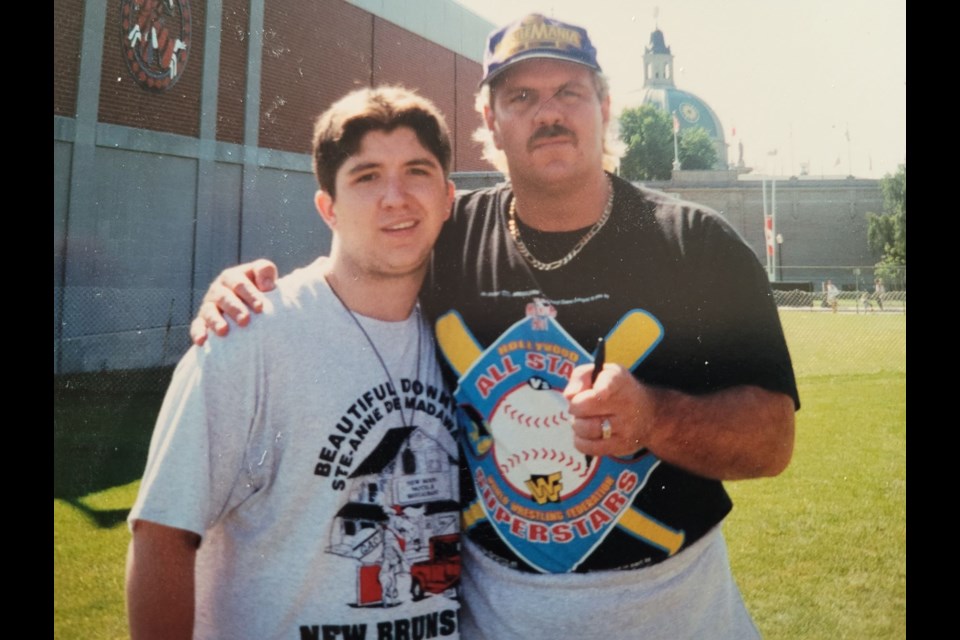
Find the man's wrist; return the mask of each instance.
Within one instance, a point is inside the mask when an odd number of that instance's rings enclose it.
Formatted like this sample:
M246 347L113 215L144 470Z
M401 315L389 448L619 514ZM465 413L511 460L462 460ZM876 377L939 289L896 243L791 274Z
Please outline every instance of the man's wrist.
M649 385L641 381L637 381L641 388L640 406L636 409L640 426L635 444L639 450L633 455L640 455L644 450L649 449L656 452L658 445L666 439L669 429L668 420L665 414L669 405L671 392L666 389Z

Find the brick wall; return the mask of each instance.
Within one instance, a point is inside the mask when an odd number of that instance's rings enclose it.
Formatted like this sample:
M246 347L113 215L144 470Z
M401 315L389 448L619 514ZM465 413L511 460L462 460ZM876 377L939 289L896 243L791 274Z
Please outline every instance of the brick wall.
M216 139L220 141L243 144L247 60L249 41L249 0L223 0L221 48L218 82L218 93Z
M83 0L63 0L54 3L54 114L69 117L75 117L80 55L80 48L83 25Z
M455 56L453 52L380 18L374 17L374 57L373 84L399 84L417 91L434 102L447 119L449 127L453 128L455 113L455 86L454 63Z
M371 38L372 15L341 0L291 0L267 2L265 6L259 137L259 146L301 153L310 153L313 123L316 117L338 98L352 89L368 85L370 80Z
M178 71L179 80L167 91L156 91L143 88L134 79L124 58L130 45L122 31L121 6L120 2L110 2L106 12L104 45L100 84L100 98L98 120L102 122L173 133L195 137L199 135L199 108L205 26L205 2L195 0L189 3L191 14L191 38L186 65ZM165 7L167 3L161 2L158 6Z
M480 65L422 37L340 0L292 0L288 2L269 2L265 5L259 143L263 147L302 153L310 152L312 124L316 116L341 96L354 88L382 84L399 84L416 90L436 103L448 121L454 140L454 171L484 170L489 168L480 158L479 147L469 139L480 120L473 111L473 95L481 74Z
M459 171L489 170L471 136L481 120L473 110L473 96L482 71L479 64L342 0L264 0L264 29L261 68L261 93L258 147L309 154L313 120L335 100L354 88L394 82L417 90L436 103L446 117L454 139L453 169ZM122 28L121 5L118 1L107 6L100 84L99 122L198 137L206 4L201 0L192 0L191 5L191 39L186 67L181 70L179 80L167 91L146 90L135 81L125 59L130 44ZM249 41L249 0L223 0L216 136L219 141L243 144L247 64ZM54 5L55 50L54 79L54 114L70 117L75 115L84 0L58 0Z

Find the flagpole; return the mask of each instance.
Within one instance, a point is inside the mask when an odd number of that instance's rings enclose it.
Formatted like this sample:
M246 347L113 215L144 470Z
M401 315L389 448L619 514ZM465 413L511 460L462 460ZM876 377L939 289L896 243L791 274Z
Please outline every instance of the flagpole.
M680 170L681 167L678 154L678 145L677 136L679 129L679 121L675 111L672 113L673 125L674 158L672 168L674 170Z
M771 280L776 280L776 270L778 245L775 241L777 230L776 199L776 179L771 182L771 216L772 222L771 235L772 247L771 264Z
M764 239L764 253L766 257L766 268L769 280L770 277L771 263L771 257L769 249L769 243L767 223L768 218L767 195L767 178L762 178L762 209L763 217Z

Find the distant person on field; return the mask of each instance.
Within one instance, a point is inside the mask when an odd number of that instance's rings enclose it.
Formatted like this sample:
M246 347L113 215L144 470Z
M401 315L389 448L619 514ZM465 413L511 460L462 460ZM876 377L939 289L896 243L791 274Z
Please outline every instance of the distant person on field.
M831 280L828 280L825 287L826 291L826 299L827 305L831 308L834 313L836 313L838 309L838 296L840 292L838 288L833 284Z
M875 283L874 298L876 299L879 310L883 311L883 297L885 293L885 287L883 282L881 278L876 278Z

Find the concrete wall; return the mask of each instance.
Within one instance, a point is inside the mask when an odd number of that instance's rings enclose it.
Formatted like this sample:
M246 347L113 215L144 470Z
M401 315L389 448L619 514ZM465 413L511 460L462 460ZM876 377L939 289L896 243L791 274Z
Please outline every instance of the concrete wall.
M867 212L882 212L883 203L878 181L865 179L777 179L776 184L776 232L782 234L784 240L778 262L782 261L782 269L777 270L778 279L796 281L812 281L819 288L821 281L829 278L839 285L856 285L855 267L870 267L880 259L867 246ZM715 172L720 179L713 183L705 171L699 176L681 176L673 181L645 183L649 186L710 207L721 213L754 249L760 261L766 265L766 249L763 220L763 185L759 179L730 179L730 172ZM771 202L771 185L769 180L766 185L768 209Z
M185 326L196 311L196 300L216 273L224 267L255 256L272 257L284 272L308 261L329 247L330 234L311 205L315 184L307 155L269 157L253 168L243 167L241 150L220 144L214 160L203 162L195 140L99 124L96 145L87 170L96 177L89 190L89 200L82 205L75 200L67 213L72 140L55 138L55 284L55 372L65 372L157 366L174 363L187 347ZM243 198L244 176L250 186L250 196ZM196 203L208 200L212 205L200 211Z
M187 327L209 282L226 266L260 257L272 258L284 274L329 250L330 233L314 209L312 199L316 186L308 155L262 150L256 167L244 167L241 148L218 142L214 161L201 160L197 141L108 125L99 125L93 163L88 169L95 176L88 206L74 206L66 223L72 143L69 134L71 121L59 119L62 131L54 142L54 373L152 367L174 364L188 347ZM496 183L500 174L470 173L454 178L464 188ZM157 147L158 151L143 151L144 143ZM209 200L210 206L200 210L196 203Z

